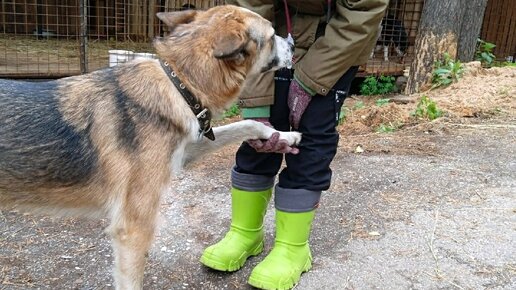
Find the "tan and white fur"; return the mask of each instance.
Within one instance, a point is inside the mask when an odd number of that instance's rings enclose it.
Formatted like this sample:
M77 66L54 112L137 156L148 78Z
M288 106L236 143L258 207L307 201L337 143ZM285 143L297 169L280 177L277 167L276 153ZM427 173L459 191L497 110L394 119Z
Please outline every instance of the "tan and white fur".
M83 75L48 82L34 83L0 80L0 207L36 212L66 215L84 215L111 219L107 231L112 239L115 262L114 277L116 289L141 289L146 255L153 239L160 200L174 170L180 170L184 164L229 143L261 138L266 139L277 131L258 122L247 120L214 128L215 142L201 136L198 121L184 99L156 60L136 60L110 68ZM271 23L253 12L233 6L219 6L206 11L186 11L170 13L159 13L158 17L169 27L169 35L156 39L154 45L160 58L168 62L193 95L216 116L236 100L248 76L291 65L292 50L285 40L275 35ZM296 145L302 137L298 132L280 132L280 138L287 140L290 145Z

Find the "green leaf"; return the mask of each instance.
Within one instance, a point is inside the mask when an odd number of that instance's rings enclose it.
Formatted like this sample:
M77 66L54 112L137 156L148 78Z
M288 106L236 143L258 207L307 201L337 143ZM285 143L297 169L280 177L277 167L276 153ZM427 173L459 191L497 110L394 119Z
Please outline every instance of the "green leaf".
M438 75L446 74L450 73L450 70L446 68L439 68L435 70L434 73Z
M496 46L495 44L487 42L485 42L483 46L484 46L484 49L488 51L492 51Z
M448 79L443 79L442 83L446 85L448 85L452 83L454 81L452 79L446 78Z
M380 107L383 106L387 105L390 101L390 99L386 98L384 99L380 99L376 100L376 105Z
M361 109L365 107L365 105L363 101L358 101L358 102L354 104L354 108L357 109Z

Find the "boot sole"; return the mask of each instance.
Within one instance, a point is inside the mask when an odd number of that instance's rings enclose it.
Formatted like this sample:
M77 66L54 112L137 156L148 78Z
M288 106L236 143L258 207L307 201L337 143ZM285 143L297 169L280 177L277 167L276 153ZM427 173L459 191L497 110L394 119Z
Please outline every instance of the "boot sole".
M300 280L301 275L306 272L310 271L312 267L311 258L309 258L305 264L302 271L297 276L291 277L285 282L279 284L274 281L270 280L268 277L255 275L249 277L248 284L254 287L259 289L270 290L283 290L292 289Z
M221 262L221 260L218 256L203 254L201 257L200 262L207 267L218 271L233 272L241 269L249 257L259 255L263 250L264 246L264 242L262 241L254 248L248 252L247 251L243 252L241 256L237 259L232 261L228 264Z

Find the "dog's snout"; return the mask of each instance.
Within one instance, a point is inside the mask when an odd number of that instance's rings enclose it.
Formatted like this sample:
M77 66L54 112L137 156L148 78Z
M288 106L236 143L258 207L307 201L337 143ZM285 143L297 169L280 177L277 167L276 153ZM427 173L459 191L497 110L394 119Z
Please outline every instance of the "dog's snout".
M285 38L275 35L275 39L274 54L272 57L275 59L276 65L273 66L273 69L286 68L291 68L293 64L292 60L294 55L293 38ZM270 70L271 68L267 66L266 70Z
M295 49L295 48L294 44L289 44L290 49L291 53L294 53Z

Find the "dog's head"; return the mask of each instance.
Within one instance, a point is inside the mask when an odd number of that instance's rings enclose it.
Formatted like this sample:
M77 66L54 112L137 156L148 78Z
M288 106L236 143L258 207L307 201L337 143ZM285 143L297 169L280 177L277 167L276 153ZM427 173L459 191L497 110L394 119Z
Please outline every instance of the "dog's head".
M172 64L191 86L195 90L199 90L203 92L231 98L238 94L247 76L281 68L291 66L293 49L285 39L276 35L271 23L257 14L247 9L229 5L213 7L206 11L189 10L185 11L157 13L157 16L169 27L167 36L155 40L155 45L158 55Z

